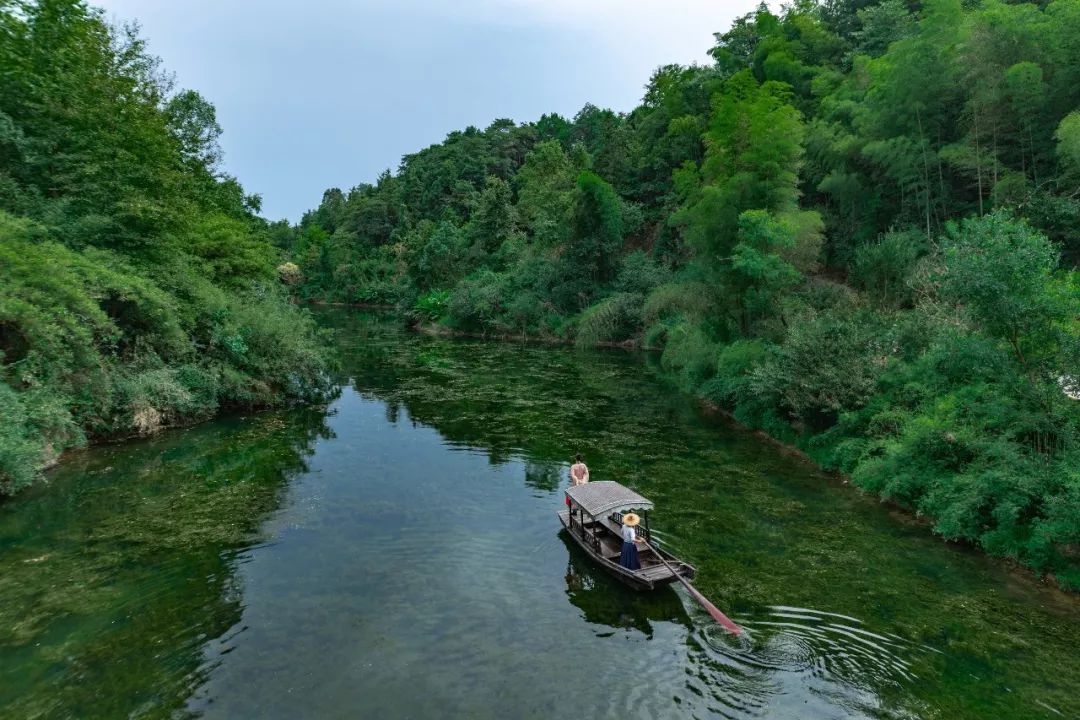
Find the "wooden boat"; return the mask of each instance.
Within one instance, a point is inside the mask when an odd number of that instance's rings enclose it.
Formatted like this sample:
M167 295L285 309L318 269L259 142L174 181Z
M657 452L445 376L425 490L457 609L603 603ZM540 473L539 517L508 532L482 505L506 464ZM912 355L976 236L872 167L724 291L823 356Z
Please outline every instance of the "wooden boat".
M597 564L623 582L636 590L649 590L677 581L676 572L688 581L694 578L695 568L657 547L650 532L648 513L654 506L652 502L632 490L612 481L596 481L569 488L565 492L569 507L558 513L560 521L569 534ZM640 570L630 570L621 566L619 562L622 545L622 515L632 511L641 515L642 523L637 529L638 537L647 541L649 548L639 548ZM657 551L669 563L670 568L656 555Z

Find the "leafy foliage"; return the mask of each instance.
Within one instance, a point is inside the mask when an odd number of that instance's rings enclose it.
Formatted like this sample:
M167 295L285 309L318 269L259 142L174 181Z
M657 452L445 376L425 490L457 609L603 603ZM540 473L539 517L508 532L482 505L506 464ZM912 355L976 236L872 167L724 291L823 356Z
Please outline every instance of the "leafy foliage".
M1080 584L1075 548L1080 527L1075 470L1080 404L1068 394L1080 377L1077 263L1080 251L1080 0L1042 2L840 0L792 3L775 13L764 5L716 35L712 66L663 66L651 76L640 105L624 115L588 105L571 119L552 114L523 125L500 119L484 130L470 127L403 159L398 171L344 193L333 188L297 227L274 234L300 268L302 295L349 301L376 294L456 329L573 338L580 344L633 340L662 351L661 362L683 388L723 405L745 423L800 445L859 484L934 518L938 531L1057 574L1063 583ZM26 142L0 120L4 152L20 153Z
M640 294L623 292L612 295L587 309L582 315L577 328L577 344L582 345L594 345L599 343L632 340L640 333L642 322L642 312L643 298Z
M220 129L212 105L193 91L175 91L134 30L110 28L100 13L72 0L44 0L34 3L0 3L0 212L0 494L13 493L33 480L42 466L91 437L146 432L205 417L227 407L275 405L321 397L327 390L322 351L311 321L276 288L276 255L267 223L255 215L260 201L218 170ZM300 268L285 263L278 272L286 283L300 282Z
M909 306L913 300L912 290L907 281L913 272L917 261L927 252L925 238L917 231L892 231L882 236L879 240L862 245L856 249L850 271L851 284L865 291L884 307L900 307Z

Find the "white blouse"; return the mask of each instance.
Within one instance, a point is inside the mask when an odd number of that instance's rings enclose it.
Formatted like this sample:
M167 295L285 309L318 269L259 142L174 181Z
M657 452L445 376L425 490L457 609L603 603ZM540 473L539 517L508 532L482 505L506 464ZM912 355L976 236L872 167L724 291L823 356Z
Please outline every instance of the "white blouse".
M622 530L622 534L624 542L634 542L636 538L636 532L634 527L632 526L623 525Z

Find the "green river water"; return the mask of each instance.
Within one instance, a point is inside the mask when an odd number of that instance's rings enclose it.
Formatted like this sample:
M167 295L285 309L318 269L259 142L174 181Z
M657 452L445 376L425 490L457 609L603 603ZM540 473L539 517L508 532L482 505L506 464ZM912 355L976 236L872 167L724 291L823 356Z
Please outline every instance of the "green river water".
M40 485L0 506L0 718L19 718L1043 718L1080 717L1080 602L965 548L944 544L921 525L705 411L667 385L649 357L636 354L429 338L407 333L384 315L320 309L320 323L334 329L341 358L341 394L326 407L227 418L143 441L99 447L72 455ZM595 479L617 479L656 501L652 527L668 548L698 567L698 587L748 631L741 638L727 635L679 589L638 595L598 572L557 528L569 457L583 451Z

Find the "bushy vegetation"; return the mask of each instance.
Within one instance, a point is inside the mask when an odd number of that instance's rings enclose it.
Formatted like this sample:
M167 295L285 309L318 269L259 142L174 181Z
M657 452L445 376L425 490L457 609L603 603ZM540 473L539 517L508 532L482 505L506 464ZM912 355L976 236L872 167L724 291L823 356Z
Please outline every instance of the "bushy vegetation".
M831 0L793 3L776 15L763 5L717 36L710 66L665 66L653 73L640 106L623 115L588 105L571 120L553 114L523 125L504 120L450 134L445 141L404 158L398 170L348 191L328 190L320 206L279 235L303 273L301 294L333 300L395 302L420 322L440 322L462 330L562 337L585 344L632 339L663 351L662 362L683 387L730 409L741 421L798 444L860 485L932 519L937 532L1057 575L1064 585L1080 588L1080 446L1077 261L1080 251L1080 1Z
M327 390L319 340L306 313L290 304L280 285L289 281L288 267L276 274L272 227L256 215L260 202L217 168L220 156L214 108L195 92L174 90L133 29L114 29L76 0L44 0L0 5L0 497L31 483L42 466L65 449L94 438L140 433L209 416L224 408L268 406L318 397Z

